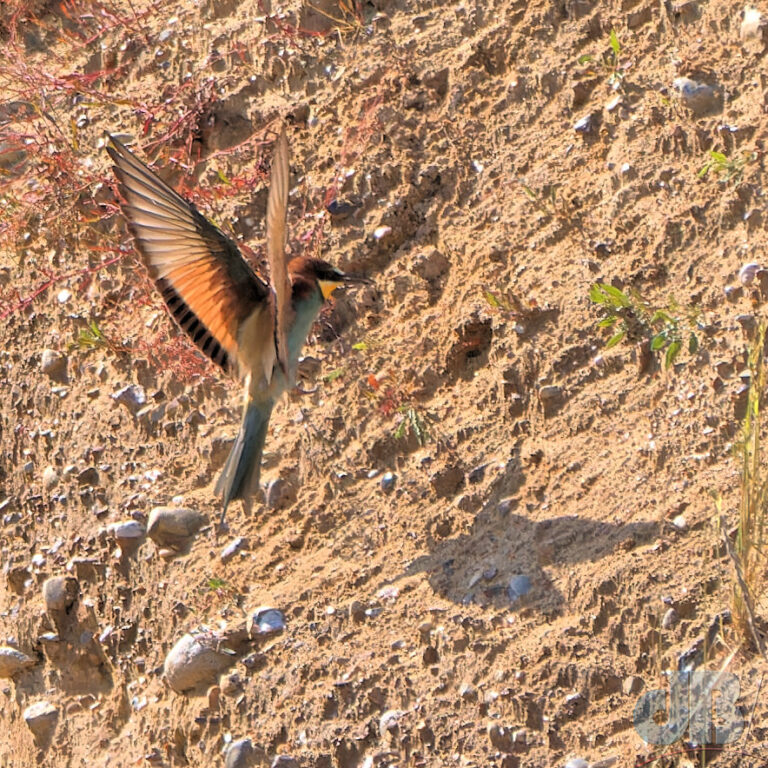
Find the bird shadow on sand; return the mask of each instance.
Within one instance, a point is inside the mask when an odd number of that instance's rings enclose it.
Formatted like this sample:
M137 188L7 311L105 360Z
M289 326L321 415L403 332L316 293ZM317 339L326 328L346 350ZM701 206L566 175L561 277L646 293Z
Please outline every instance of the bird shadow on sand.
M629 549L655 539L659 531L659 522L642 522L614 524L569 515L533 520L517 511L522 503L513 496L523 484L524 474L518 462L510 462L508 469L486 494L486 500L467 531L454 534L452 516L450 511L427 532L428 553L418 557L407 566L405 576L424 572L436 593L457 604L516 610L525 607L537 613L556 614L565 609L568 596L562 594L549 575L550 570L564 565L590 562L594 564L596 585L603 580L598 573L600 561L619 549ZM517 578L511 594L509 582L519 576L527 577L531 590L523 596L515 597L515 588L526 587L526 582ZM594 508L598 500L585 503L585 513Z

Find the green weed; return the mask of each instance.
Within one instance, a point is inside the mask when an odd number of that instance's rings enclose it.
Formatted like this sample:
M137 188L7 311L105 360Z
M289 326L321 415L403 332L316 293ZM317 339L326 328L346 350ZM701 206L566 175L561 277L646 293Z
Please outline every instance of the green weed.
M652 309L636 291L625 292L607 283L596 283L590 288L589 298L600 310L603 315L597 327L613 331L604 346L607 350L626 340L636 342L648 340L651 352L663 358L665 368L671 367L685 346L690 355L694 355L699 348L699 311L695 308L683 309L672 299L666 308Z
M606 76L608 84L615 90L621 88L628 64L627 62L622 62L621 56L622 48L616 31L612 29L609 35L609 50L598 58L590 54L581 55L577 60L578 65L589 65L584 73L591 76L600 75Z
M738 156L734 158L729 158L724 153L712 150L708 152L708 158L696 175L700 178L704 178L711 172L721 177L724 182L727 183L732 181L737 184L741 181L745 168L757 159L756 153L744 151Z

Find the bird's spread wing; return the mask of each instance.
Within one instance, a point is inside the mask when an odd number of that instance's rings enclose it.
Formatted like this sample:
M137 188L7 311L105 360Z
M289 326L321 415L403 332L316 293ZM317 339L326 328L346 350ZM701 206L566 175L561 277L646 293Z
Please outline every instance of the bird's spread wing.
M288 275L285 253L286 237L286 218L290 180L289 153L287 138L284 125L277 141L272 161L266 223L267 241L267 251L271 283L274 294L275 343L278 361L288 379L292 379L287 343L288 331L292 320L291 287Z
M145 264L176 321L206 355L226 371L238 369L239 353L237 340L239 326L259 304L268 300L269 289L243 258L234 242L212 224L191 204L174 191L113 137L107 150L115 164L114 169L124 201L122 208Z

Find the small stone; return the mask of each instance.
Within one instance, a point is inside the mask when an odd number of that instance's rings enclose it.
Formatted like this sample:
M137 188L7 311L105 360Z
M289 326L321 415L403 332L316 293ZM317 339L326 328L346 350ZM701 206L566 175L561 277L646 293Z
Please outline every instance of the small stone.
M252 741L248 738L243 738L231 743L226 753L225 764L225 768L254 768L257 762L257 752L254 748Z
M394 488L396 481L396 475L391 472L386 472L382 477L380 481L380 487L383 493L387 493L391 492Z
M221 691L224 695L232 697L238 695L244 688L243 682L239 674L233 673L225 677L221 684Z
M589 763L585 759L578 757L576 758L571 758L565 763L564 768L589 768Z
M345 219L361 207L361 203L356 201L336 199L336 197L326 205L326 209L331 215L335 221L340 221Z
M529 577L523 574L518 574L511 577L507 590L508 598L512 604L529 593L532 587Z
M250 622L250 635L268 636L278 634L284 631L286 626L285 619L281 611L277 609L269 607L260 607L253 612Z
M758 326L755 317L750 314L740 314L735 318L744 331L749 335L753 334Z
M465 682L460 686L459 690L459 694L462 699L467 700L477 700L477 690L471 683Z
M743 289L741 285L737 286L729 285L724 288L724 292L727 300L730 302L735 302L743 296Z
M739 281L746 286L751 285L754 281L757 274L762 268L760 264L752 262L753 263L748 263L742 266L739 271Z
M270 482L267 488L266 495L266 505L268 509L273 510L285 509L295 503L297 496L297 491L295 485L284 478L278 477Z
M636 676L629 676L623 681L622 688L623 693L628 696L638 694L643 689L644 685L643 678Z
M99 475L98 470L94 467L89 467L79 472L77 476L77 480L79 484L84 486L87 485L96 486L99 482Z
M49 349L45 349L42 354L41 359L41 371L53 380L60 383L66 383L68 379L67 374L67 368L68 360L66 356L54 350Z
M467 479L470 484L477 484L483 481L488 464L484 464L476 467L471 470L468 474Z
M233 656L221 650L220 638L213 632L194 635L186 634L181 637L169 652L164 663L165 676L172 688L179 694L202 685L215 683L219 673L230 666L234 660Z
M664 615L661 624L663 629L670 629L677 623L678 619L678 614L674 608L669 608Z
M580 119L574 124L573 129L578 133L585 135L591 133L593 129L592 115L587 115Z
M199 511L183 507L155 507L150 513L147 530L149 537L161 548L180 549L186 546L194 536L207 521L206 516Z
M438 663L439 659L439 655L437 649L431 645L427 645L423 653L422 659L424 666L431 666Z
M740 38L743 44L753 41L764 42L766 24L762 20L761 12L757 8L750 6L744 7L744 15L740 29Z
M66 611L72 606L77 599L79 594L79 585L77 579L69 576L55 576L47 579L43 584L42 591L45 604L47 611L54 612Z
M673 82L672 87L684 104L698 117L721 109L721 99L716 89L709 85L700 83L685 77L678 77Z
M146 403L146 394L144 388L139 385L129 385L120 389L111 396L113 400L123 405L135 416Z
M128 520L113 524L109 529L112 535L118 544L121 550L120 554L129 557L136 552L146 536L146 529L137 520Z
M493 723L488 726L487 733L493 747L497 750L503 753L508 753L513 752L514 748L513 734L511 729L502 726L497 723Z
M275 757L271 764L271 768L299 768L299 763L297 759L290 755L282 754Z
M0 646L0 679L5 678L11 678L16 674L34 665L34 660L19 650L9 646Z
M684 515L681 514L676 516L672 519L671 524L678 530L682 532L687 531L687 523L686 519Z
M373 235L376 240L380 240L385 237L392 232L392 228L389 226L383 225L385 226L380 226L375 229Z
M364 622L366 618L365 607L360 601L355 600L350 604L349 611L350 616L354 622L359 623Z
M405 713L402 710L386 710L382 715L379 722L379 732L381 737L385 738L389 735L394 735L398 732L399 726L399 722Z
M438 497L445 498L453 496L464 483L464 472L463 468L457 465L449 465L435 472L430 478L430 482Z
M542 403L546 405L553 402L558 401L562 398L562 388L555 385L548 385L540 387L539 391L539 397Z
M434 281L440 278L448 271L450 264L447 258L439 251L434 247L417 255L413 265L413 271L423 279L429 282Z
M55 730L58 718L58 710L53 705L46 701L39 701L28 706L23 713L23 718L32 732L36 743L39 745L46 745L51 739Z
M237 554L248 546L248 540L243 537L237 537L225 547L220 556L221 561L225 563L230 561Z
M48 465L43 472L42 477L43 486L45 490L50 492L54 488L55 488L59 481L59 477L58 473L54 467Z
M619 755L615 755L605 758L601 759L591 764L590 768L611 768L618 763L619 759Z

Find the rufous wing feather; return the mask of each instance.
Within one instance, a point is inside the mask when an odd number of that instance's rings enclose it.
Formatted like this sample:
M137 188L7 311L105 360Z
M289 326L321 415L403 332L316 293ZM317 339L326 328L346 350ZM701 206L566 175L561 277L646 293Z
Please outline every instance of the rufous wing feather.
M283 126L274 151L271 170L266 223L268 261L270 272L270 280L274 296L275 341L278 361L288 379L292 380L294 376L289 359L287 341L289 328L292 322L291 289L285 253L287 208L290 182L289 151L285 127Z
M111 146L107 147L124 201L122 209L143 259L175 320L205 354L226 371L239 369L238 330L240 325L269 294L269 289L243 258L235 243L211 223L190 203L173 190L117 140L110 137Z

